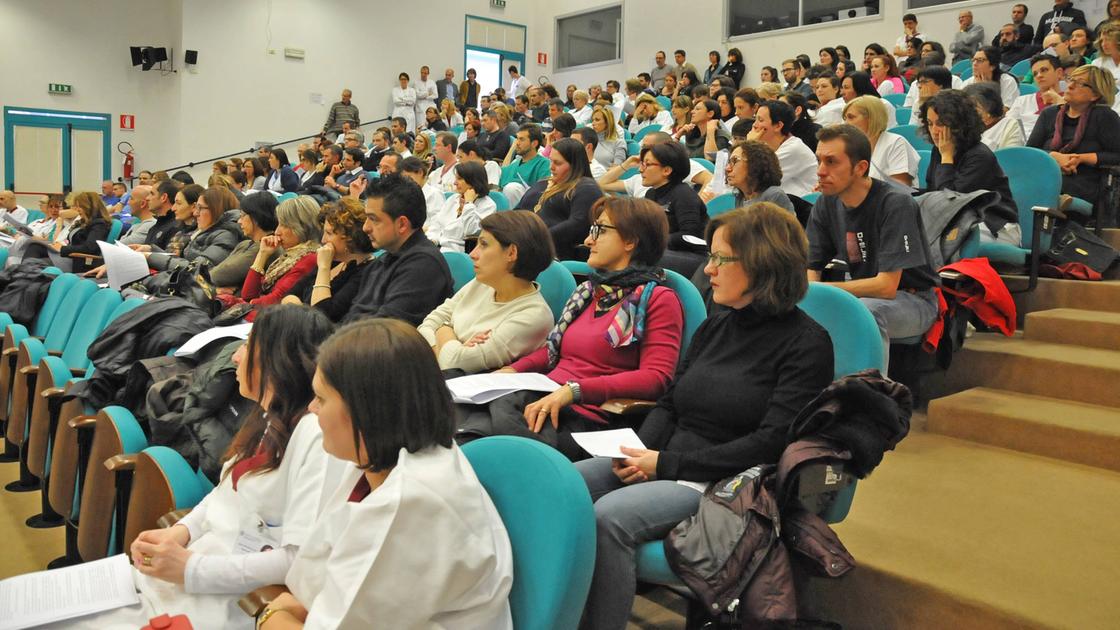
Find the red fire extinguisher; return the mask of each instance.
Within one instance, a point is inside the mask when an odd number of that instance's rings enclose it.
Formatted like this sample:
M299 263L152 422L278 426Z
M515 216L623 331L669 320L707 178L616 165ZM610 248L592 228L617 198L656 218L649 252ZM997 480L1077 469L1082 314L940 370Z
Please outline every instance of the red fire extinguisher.
M127 142L122 142L118 144L118 150L124 155L122 167L122 178L127 181L133 180L134 164L134 150L131 144ZM121 145L126 145L128 149L123 149Z

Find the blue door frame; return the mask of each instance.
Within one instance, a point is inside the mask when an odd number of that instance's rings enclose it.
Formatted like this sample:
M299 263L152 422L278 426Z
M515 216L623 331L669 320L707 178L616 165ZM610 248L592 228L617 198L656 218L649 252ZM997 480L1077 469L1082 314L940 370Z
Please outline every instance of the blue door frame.
M111 179L111 127L109 114L67 111L20 107L5 106L3 112L5 137L4 142L5 159L4 170L5 189L14 190L17 183L14 179L14 127L19 126L62 129L62 173L63 193L69 193L72 189L71 164L71 129L102 131L103 169L102 179ZM57 192L55 191L33 191L37 192Z
M500 84L504 86L504 78L506 74L507 60L519 62L520 71L523 76L525 75L525 52L519 53L498 49L466 44L467 38L468 20L472 19L482 21L518 27L522 29L523 37L523 43L522 50L525 51L527 46L527 27L521 24L473 15L465 15L464 22L464 51L462 75L465 80L467 67L466 66L467 50L475 50L488 53L498 54L501 58L501 72L500 77L504 77Z

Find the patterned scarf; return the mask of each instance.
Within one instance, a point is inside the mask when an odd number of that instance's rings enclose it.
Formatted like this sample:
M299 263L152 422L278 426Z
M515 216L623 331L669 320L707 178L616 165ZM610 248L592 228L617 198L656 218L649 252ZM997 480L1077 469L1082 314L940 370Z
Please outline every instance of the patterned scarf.
M280 278L294 267L302 257L314 251L318 247L315 242L307 241L285 250L283 254L267 267L262 283L263 291L267 293Z
M601 273L593 270L586 282L580 284L567 302L557 323L549 334L546 341L549 359L549 369L555 368L559 360L561 341L566 330L582 312L593 298L596 316L606 312L621 302L621 306L609 326L605 338L612 348L624 347L640 341L644 334L645 318L649 300L654 288L667 282L662 268L635 265L619 271Z

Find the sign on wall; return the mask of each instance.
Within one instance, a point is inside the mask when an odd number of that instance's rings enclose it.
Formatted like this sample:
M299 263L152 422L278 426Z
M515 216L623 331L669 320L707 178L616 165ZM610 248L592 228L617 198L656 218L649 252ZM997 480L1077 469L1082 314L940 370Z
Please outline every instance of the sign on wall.
M127 114L120 114L119 119L119 126L121 130L135 130L135 115Z
M544 52L537 52L537 65L547 65L547 59L548 55Z
M72 85L68 84L62 84L48 83L48 92L52 94L72 94Z

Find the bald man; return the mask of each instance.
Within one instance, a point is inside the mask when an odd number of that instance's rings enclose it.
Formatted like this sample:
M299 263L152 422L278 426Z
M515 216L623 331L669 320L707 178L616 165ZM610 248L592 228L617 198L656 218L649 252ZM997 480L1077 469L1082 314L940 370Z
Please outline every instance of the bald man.
M6 217L10 216L21 223L26 223L28 218L28 211L17 203L15 194L9 190L2 190L0 193L0 221Z
M973 22L973 13L968 10L962 10L958 17L959 29L950 45L950 51L953 55L952 60L954 64L963 60L971 59L979 47L983 44L985 37L983 27Z
M342 89L341 100L333 104L323 127L323 133L329 135L332 140L342 131L343 122L349 122L352 129L357 129L360 125L360 117L358 107L351 102L352 94L351 89Z
M144 244L150 230L156 221L151 204L153 190L151 186L140 185L135 187L131 194L130 204L133 217L133 222L128 232L118 240L125 245L134 244Z
M437 98L436 102L437 106L441 105L443 100L448 99L454 104L458 101L458 86L454 80L455 74L453 68L447 68L444 74L444 78L436 81L437 94Z

